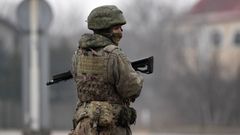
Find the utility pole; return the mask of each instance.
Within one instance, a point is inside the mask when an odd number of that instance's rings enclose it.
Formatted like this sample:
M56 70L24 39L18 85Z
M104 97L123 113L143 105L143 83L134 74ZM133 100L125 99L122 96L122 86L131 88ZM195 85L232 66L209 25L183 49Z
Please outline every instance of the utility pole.
M45 85L45 81L47 80L49 66L48 59L48 50L47 40L46 36L48 27L52 19L52 12L50 7L45 0L24 0L19 6L17 11L18 21L19 27L21 31L21 38L20 43L22 50L22 63L23 80L22 84L23 122L24 127L23 132L24 135L50 135L49 118L49 98L48 89Z
M40 94L39 87L39 62L38 39L39 35L38 34L38 22L39 24L38 17L38 0L31 0L30 3L30 17L29 21L30 27L30 78L30 82L29 86L30 90L30 123L31 129L34 131L39 131L40 127L40 120L39 116L40 112Z

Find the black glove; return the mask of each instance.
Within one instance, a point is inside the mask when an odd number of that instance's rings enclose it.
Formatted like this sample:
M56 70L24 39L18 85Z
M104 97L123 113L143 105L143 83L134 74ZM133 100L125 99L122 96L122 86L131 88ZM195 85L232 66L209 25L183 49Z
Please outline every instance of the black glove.
M128 107L122 107L122 108L118 116L118 119L116 124L119 126L124 127L126 127L130 124L134 124L136 120L137 116L136 110L134 108Z

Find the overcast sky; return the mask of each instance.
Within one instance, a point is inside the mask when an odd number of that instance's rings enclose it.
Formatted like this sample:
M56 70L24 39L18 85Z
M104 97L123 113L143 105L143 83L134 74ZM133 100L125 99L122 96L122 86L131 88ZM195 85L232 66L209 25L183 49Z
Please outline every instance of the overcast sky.
M79 0L47 0L52 7L53 7L55 11L59 11L60 10L63 12L68 12L74 9L78 8L78 11L80 11L84 13L84 17L86 17L89 12L94 8L101 5L107 5L112 4L117 5L121 8L122 8L128 4L129 4L134 0L85 0L87 1ZM161 3L169 5L173 7L177 10L181 10L192 5L197 1L199 0L151 0L161 4ZM12 3L20 4L19 3L24 0L0 0L0 2L1 14L2 14L6 13L9 9L8 5L9 5Z
M66 11L67 12L72 9L78 7L80 12L81 11L84 12L84 17L86 18L90 11L94 8L101 5L108 5L112 4L116 5L122 9L123 8L127 5L130 4L134 0L89 0L85 1L77 0L47 0L53 7L61 9ZM173 7L177 10L185 10L183 9L192 5L197 1L199 0L151 0L161 4L161 3L172 6ZM146 6L147 8L147 5Z
M54 17L56 18L69 17L69 16L73 17L70 19L75 20L72 25L75 26L81 24L79 25L83 25L79 27L87 28L86 27L87 24L84 22L87 18L87 17L91 10L98 6L105 5L112 5L112 4L116 5L121 9L122 9L124 13L124 10L126 10L125 7L133 2L133 0L89 0L85 1L77 0L48 0L48 1L53 8L55 13L57 12L61 12L62 13ZM199 0L151 0L157 2L160 4L163 4L171 6L178 12L179 11L181 11L197 2ZM62 26L66 26L70 24L62 24ZM146 8L148 8L147 6L146 4ZM75 29L76 31L78 30L76 29Z
M54 18L52 24L52 29L53 31L60 28L57 27L61 26L62 29L66 28L71 30L73 33L80 30L79 29L80 27L85 28L86 26L85 19L86 21L87 17L91 10L98 6L103 5L116 5L125 12L125 7L135 0L85 0L87 1L79 0L46 0L50 5L52 8L54 14ZM7 18L13 21L14 22L16 22L16 13L17 5L23 1L24 0L0 0L0 15L5 18ZM152 0L152 1L172 7L177 12L184 11L184 9L188 8L198 1L199 0ZM67 20L71 20L71 24L69 26L69 21ZM146 8L150 8L147 5L146 6ZM78 26L81 25L83 26Z

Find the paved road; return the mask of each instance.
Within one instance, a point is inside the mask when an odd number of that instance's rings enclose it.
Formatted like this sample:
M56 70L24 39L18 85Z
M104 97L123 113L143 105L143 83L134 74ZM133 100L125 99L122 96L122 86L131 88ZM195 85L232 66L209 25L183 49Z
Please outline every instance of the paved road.
M240 135L240 133L142 133L134 132L133 135ZM7 130L2 131L4 130L0 130L0 135L22 135L20 131L12 130L11 131L9 130L5 131ZM67 135L68 132L66 131L53 131L51 135Z
M133 135L240 135L240 133L135 133L137 132L133 133ZM18 131L0 131L0 135L22 135L22 133ZM67 135L68 132L62 132L64 131L58 132L56 131L51 134L52 135Z

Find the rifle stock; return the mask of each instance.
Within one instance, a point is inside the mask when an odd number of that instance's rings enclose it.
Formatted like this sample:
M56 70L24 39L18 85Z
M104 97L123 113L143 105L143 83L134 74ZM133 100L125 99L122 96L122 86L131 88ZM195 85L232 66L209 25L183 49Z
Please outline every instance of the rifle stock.
M132 62L131 63L132 67L137 71L139 71L146 74L150 74L153 73L153 56L143 59Z
M153 73L153 56L146 58L132 62L131 63L132 67L137 71L147 74L149 74ZM73 77L70 70L69 71L55 75L53 76L51 80L46 83L46 85L51 85L59 82L68 80L73 78Z

